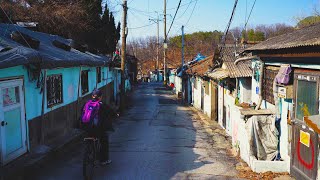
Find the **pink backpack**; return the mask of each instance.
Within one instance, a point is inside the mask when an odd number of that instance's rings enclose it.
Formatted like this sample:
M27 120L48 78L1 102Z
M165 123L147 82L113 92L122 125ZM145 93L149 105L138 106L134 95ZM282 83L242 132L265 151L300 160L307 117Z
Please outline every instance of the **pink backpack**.
M87 125L91 127L97 126L98 122L98 114L100 107L100 101L95 101L89 100L85 105L83 109L83 110L81 118L81 122L85 125Z

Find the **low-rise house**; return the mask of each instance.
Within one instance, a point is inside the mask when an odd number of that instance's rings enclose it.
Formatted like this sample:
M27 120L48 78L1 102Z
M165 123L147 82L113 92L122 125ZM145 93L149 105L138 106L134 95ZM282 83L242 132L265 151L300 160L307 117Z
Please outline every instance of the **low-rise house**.
M222 47L220 54L221 63L222 63L221 67L216 69L206 74L209 78L216 82L216 86L215 90L212 94L217 101L217 103L213 104L213 109L216 109L218 122L224 128L229 135L233 137L233 145L237 144L237 129L240 118L240 113L239 109L241 108L239 105L244 102L249 102L251 95L251 77L252 75L251 64L247 62L241 62L236 65L234 63L239 52L243 50L242 46L230 45L229 44Z
M215 114L214 106L211 105L216 102L215 96L212 96L212 94L215 90L215 82L210 80L206 75L208 71L212 68L213 64L214 56L210 56L193 64L189 66L187 70L186 69L187 78L182 78L183 83L182 81L184 91L185 99L187 99L191 100L191 104L196 108L202 111L210 118L214 118L216 113Z
M51 143L65 135L71 135L79 125L80 110L85 101L89 99L91 91L95 88L101 89L105 93L104 100L108 103L115 100L121 76L120 71L112 68L107 67L112 57L101 56L71 48L70 41L61 37L33 31L11 24L0 24L0 120L0 162L2 166L8 163L27 152L36 151L38 146L50 146Z
M251 127L248 135L247 146L240 147L240 151L248 151L250 157L245 159L254 170L290 171L290 174L299 179L316 179L320 177L319 172L318 148L319 118L319 90L320 68L319 64L320 52L320 24L297 30L293 32L269 39L245 50L244 53L247 56L238 60L239 61L252 60L253 75L252 78L252 90L251 101L256 103L258 107L253 111L242 110L242 114L247 121L246 125ZM275 156L283 161L277 162L269 160L269 155ZM263 148L257 150L254 146L259 146ZM248 150L243 149L249 147Z

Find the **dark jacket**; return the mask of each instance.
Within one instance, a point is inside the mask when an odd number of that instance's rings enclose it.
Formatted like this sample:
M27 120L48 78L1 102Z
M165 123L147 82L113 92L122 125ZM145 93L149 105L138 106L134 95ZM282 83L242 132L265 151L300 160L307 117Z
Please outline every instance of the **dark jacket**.
M106 131L114 131L114 129L112 123L113 118L116 116L116 112L109 106L104 103L105 102L100 101L100 108L98 114L98 125L97 127L93 129L89 129L86 127L84 127L82 126L84 130L88 132L88 133L96 136L100 136L104 134L105 134ZM83 108L86 106L84 105L83 104L82 111L83 113Z
M112 122L113 118L115 117L117 113L108 105L102 102L100 102L101 104L99 111L99 125L98 125L101 129L102 132L109 131L114 131L113 125Z

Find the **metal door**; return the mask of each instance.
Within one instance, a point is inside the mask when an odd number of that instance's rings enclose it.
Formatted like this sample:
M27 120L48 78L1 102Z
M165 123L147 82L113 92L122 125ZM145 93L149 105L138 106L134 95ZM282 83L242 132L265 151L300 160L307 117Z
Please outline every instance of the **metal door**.
M0 132L1 164L4 165L23 154L27 151L26 140L25 112L24 105L24 99L22 85L23 87L23 80L12 80L8 81L0 82Z
M306 179L307 180L312 179L316 179L318 168L318 134L305 125L301 122L297 120L296 123L293 123L292 128L291 154L291 164L290 169L291 175L300 180Z

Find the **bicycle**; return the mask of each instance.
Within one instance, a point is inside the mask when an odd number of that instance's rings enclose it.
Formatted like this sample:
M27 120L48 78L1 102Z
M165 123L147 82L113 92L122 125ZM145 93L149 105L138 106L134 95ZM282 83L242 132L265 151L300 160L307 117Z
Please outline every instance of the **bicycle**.
M94 171L96 160L98 160L98 154L96 154L100 152L100 141L98 138L92 137L86 137L88 138L84 138L85 148L85 150L83 160L83 175L85 179L92 179Z

